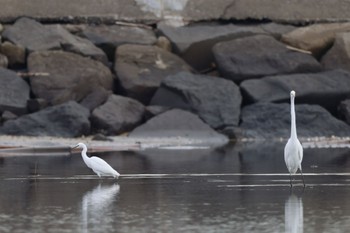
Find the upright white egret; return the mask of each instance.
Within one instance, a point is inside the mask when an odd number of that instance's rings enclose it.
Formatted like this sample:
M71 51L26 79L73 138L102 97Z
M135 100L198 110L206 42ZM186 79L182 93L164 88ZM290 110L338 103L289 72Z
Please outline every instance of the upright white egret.
M284 157L287 168L290 174L290 184L292 188L292 175L296 173L298 169L300 170L303 182L304 188L305 186L304 177L302 171L301 163L303 158L303 150L302 146L297 137L296 125L295 108L294 103L295 95L295 91L292 90L290 93L291 107L291 135L284 149Z
M75 146L71 148L81 148L83 149L81 153L83 159L86 165L90 168L101 178L101 176L113 176L114 178L118 178L120 175L117 171L112 168L107 162L102 159L98 157L92 156L93 157L88 157L86 153L87 151L87 146L83 143L79 143Z

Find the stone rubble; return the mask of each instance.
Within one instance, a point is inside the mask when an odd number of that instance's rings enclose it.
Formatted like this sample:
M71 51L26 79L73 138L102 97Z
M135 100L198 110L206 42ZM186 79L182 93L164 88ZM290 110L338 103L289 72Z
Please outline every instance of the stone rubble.
M101 138L127 134L131 137L168 137L195 138L212 137L225 142L227 138L239 140L250 138L256 139L289 138L290 124L289 91L296 90L296 111L298 132L301 137L345 137L350 134L350 103L350 69L349 40L350 22L318 23L302 26L283 24L276 22L210 22L192 23L179 27L174 27L161 21L151 26L145 24L125 25L90 24L68 25L53 24L23 17L10 24L0 25L0 134L11 135L74 137L97 135Z

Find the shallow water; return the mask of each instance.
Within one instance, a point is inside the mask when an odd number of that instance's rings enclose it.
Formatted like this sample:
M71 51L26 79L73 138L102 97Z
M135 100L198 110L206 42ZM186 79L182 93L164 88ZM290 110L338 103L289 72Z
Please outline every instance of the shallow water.
M350 149L305 149L303 167L307 186L304 190L301 185L300 175L295 176L295 186L292 191L289 187L289 178L284 164L282 144L251 144L240 146L228 146L216 149L170 150L173 149L100 153L98 155L107 161L123 175L117 182L112 179L99 180L84 164L79 154L73 154L69 156L60 155L0 157L0 232L349 232L350 225Z

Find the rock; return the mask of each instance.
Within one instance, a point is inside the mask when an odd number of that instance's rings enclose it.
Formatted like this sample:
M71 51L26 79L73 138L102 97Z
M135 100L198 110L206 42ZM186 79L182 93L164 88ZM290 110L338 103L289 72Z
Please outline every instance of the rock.
M275 22L270 22L272 23L259 24L259 25L262 29L264 31L268 34L279 40L281 39L282 35L286 34L296 29L297 27L290 25L274 23Z
M142 120L145 109L143 105L137 101L130 98L116 95L111 95L108 99L106 103L101 106L96 108L92 113L92 117L91 118L94 129L105 131L108 135L115 135L123 133L131 130L139 124Z
M27 102L28 111L31 113L39 111L45 108L48 104L46 100L44 99L39 98L35 99L29 99Z
M184 27L173 27L160 23L158 27L160 34L166 37L171 41L174 52L178 54L188 63L197 70L205 70L211 67L214 61L214 59L211 48L218 42L259 34L263 34L267 33L257 26L238 26L231 24L225 25L209 24L205 25L201 24L197 24Z
M346 123L350 125L350 99L347 99L343 101L339 104L338 109L338 113L341 118L345 120Z
M17 135L40 136L74 137L90 134L89 111L80 105L73 101L70 101L63 104L46 108L38 112L22 116L14 120L6 121L0 129L0 134Z
M144 116L146 120L150 120L149 119L164 112L170 110L170 107L164 106L160 106L152 105L150 106L146 106L145 111L145 116Z
M108 65L108 59L104 51L97 47L90 41L84 38L79 37L72 34L60 25L50 25L49 28L56 33L61 37L60 42L61 46L65 51L69 51L75 53L85 56L90 57L101 62L106 65Z
M265 103L257 103L243 108L241 117L242 121L240 126L242 130L242 136L246 138L265 139L269 140L274 139L284 138L286 139L290 137L290 104L284 103L285 104ZM304 104L300 105L296 105L296 119L297 133L299 138L312 137L328 137L335 136L342 137L350 135L350 127L346 123L335 118L330 113L320 106L316 105L309 105Z
M152 118L144 124L134 129L129 135L131 137L154 137L158 138L171 137L182 137L192 139L201 139L210 141L214 142L223 141L228 141L227 137L214 131L211 127L206 124L197 116L189 112L183 110L177 109L172 109L156 116Z
M43 25L34 20L27 18L19 18L13 25L8 27L3 31L2 36L6 39L17 45L21 46L27 49L31 52L41 50L47 50L60 49L61 47L60 40L61 42L61 36Z
M8 58L4 55L0 53L0 68L7 68L8 66Z
M84 98L95 89L101 87L107 90L111 90L113 86L113 77L110 70L100 62L73 53L61 51L42 51L31 53L28 58L28 66L29 72L39 72L48 73L48 76L34 76L30 77L30 80L33 92L36 97L45 99L50 104L56 105L70 100L74 100L78 102Z
M134 45L128 45L120 45L116 51L116 57L115 70L122 88L128 97L136 99L145 104L147 104L162 81L166 76L174 74L180 71L190 71L191 69L184 61L175 55L164 50L156 46Z
M223 128L227 126L231 126L238 125L239 120L241 100L242 100L239 88L232 82L221 78L202 75L196 75L186 72L180 72L180 73L166 77L152 99L151 104L154 105L166 106L188 110L189 110L195 113L208 124L215 129Z
M110 26L106 25L99 25L97 26L87 26L81 31L81 35L83 36L99 47L105 51L111 61L114 61L114 52L117 47L123 44L134 44L151 45L155 44L157 40L153 30L137 27L113 25Z
M108 98L112 93L112 91L108 91L105 89L101 87L99 87L86 96L80 103L83 106L91 111L92 111L99 106L105 103Z
M172 52L172 46L170 41L165 37L164 36L160 36L160 38L159 36L155 45L169 52Z
M350 33L339 33L341 34L337 34L335 41L332 47L322 58L321 62L326 69L342 69L350 71L350 52L348 49L350 46Z
M27 101L29 98L30 92L30 88L28 84L14 72L0 67L0 113L7 110L12 112L17 115L21 115L27 113Z
M332 44L334 40L337 33L350 31L350 23L328 23L326 24L314 24L309 26L303 27L298 28L288 33L283 35L281 39L285 43L297 48L309 51L313 53L317 57L321 56Z
M285 45L279 42L272 37L264 35L259 35L233 40L216 44L213 48L215 59L220 73L226 78L238 82L248 79L259 78L266 76L272 75L296 73L317 72L321 70L321 66L315 58L310 55L294 51L287 49Z
M98 48L92 43L88 40L75 36L70 33L60 25L53 25L45 26L34 20L27 18L20 18L11 26L5 29L3 33L4 38L12 42L18 46L21 46L30 51L28 52L48 50L62 49L83 55L91 57L104 63L108 65L108 60L106 56L102 50Z
M3 27L1 23L0 26L0 34L3 30Z
M2 114L1 119L3 120L1 121L6 121L16 119L18 116L15 114L9 111L5 110Z
M17 65L22 66L25 64L26 60L26 53L25 48L19 45L16 45L10 42L6 41L0 45L0 53L4 54L8 59L9 66L12 67Z
M289 102L290 94L291 89L296 91L296 102L299 103L318 104L324 107L334 114L336 112L336 108L341 101L350 95L350 73L342 70L332 70L334 71L329 71L312 74L303 74L283 75L266 77L258 80L248 80L241 83L241 88L244 100L248 103L261 102Z

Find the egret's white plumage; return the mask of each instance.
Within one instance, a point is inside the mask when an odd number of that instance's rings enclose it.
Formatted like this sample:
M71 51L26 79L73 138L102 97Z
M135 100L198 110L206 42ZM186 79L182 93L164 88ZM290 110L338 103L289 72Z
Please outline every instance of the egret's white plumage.
M291 134L289 139L284 149L284 157L287 168L290 174L290 184L292 187L292 175L296 173L298 169L300 170L303 180L304 187L305 185L304 178L302 173L302 169L301 165L303 157L303 148L297 137L296 124L295 108L294 103L295 95L295 91L291 91L290 93L291 107Z
M99 177L104 176L113 176L114 178L118 178L120 175L117 171L112 168L107 162L102 159L98 157L92 156L93 157L88 157L86 153L87 151L87 146L83 143L78 143L77 145L72 148L81 148L83 149L81 153L83 159L86 165L94 171Z

